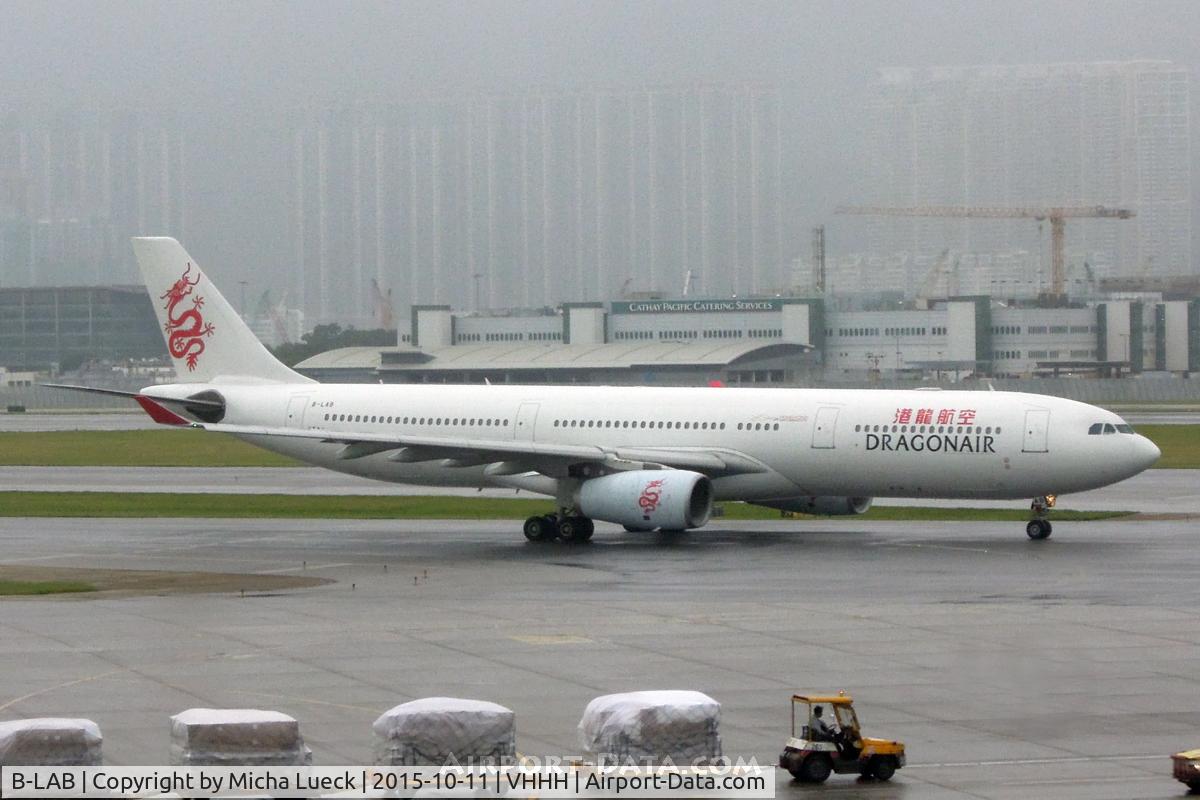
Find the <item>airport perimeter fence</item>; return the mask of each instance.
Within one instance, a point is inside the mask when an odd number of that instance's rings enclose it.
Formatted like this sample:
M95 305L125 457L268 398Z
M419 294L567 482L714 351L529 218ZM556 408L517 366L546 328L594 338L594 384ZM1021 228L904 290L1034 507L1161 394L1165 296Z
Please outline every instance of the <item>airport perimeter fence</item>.
M829 388L833 389L872 388L900 389L939 388L946 390L1010 391L1043 394L1099 404L1177 403L1184 404L1200 404L1200 379L1145 377L1104 379L1060 378L1002 379L975 379L956 382L932 382L888 379L872 380L825 380L817 378L795 384L791 388ZM136 412L138 407L128 399L35 386L0 388L0 411L57 412L106 410ZM105 387L135 392L146 386L146 378L114 383L106 380Z
M22 411L92 411L111 409L115 411L135 411L139 410L136 404L123 397L110 397L102 395L86 395L82 392L74 392L63 389L49 389L45 386L23 386L0 389L0 411L11 413ZM108 389L118 389L122 391L136 391L145 387L145 383L126 386L103 385Z

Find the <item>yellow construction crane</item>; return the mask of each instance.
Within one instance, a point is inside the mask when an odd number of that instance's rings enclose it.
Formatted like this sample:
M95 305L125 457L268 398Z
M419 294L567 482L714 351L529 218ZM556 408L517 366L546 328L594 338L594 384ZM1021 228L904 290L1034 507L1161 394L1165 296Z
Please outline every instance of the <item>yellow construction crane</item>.
M1058 301L1065 296L1065 262L1064 255L1065 221L1069 218L1105 218L1128 219L1136 216L1134 210L1096 206L1026 207L917 206L911 207L867 206L839 206L835 213L842 214L881 216L962 218L1020 219L1049 220L1051 227L1051 296Z

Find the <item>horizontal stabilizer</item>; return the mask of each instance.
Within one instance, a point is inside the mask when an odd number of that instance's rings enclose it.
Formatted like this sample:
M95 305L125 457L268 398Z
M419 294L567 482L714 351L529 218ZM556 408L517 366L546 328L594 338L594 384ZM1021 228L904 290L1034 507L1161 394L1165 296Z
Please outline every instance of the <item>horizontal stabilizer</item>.
M61 389L103 395L123 397L136 401L138 397L148 397L160 403L176 403L184 405L211 409L215 411L224 410L225 405L223 401L197 398L169 398L159 397L143 392L135 392L86 386L47 383L41 385L48 388Z

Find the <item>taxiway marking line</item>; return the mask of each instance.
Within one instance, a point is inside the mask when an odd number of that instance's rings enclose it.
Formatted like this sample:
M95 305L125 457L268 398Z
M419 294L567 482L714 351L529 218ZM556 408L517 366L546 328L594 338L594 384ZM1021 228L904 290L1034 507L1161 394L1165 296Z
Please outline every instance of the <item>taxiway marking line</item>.
M313 705L374 713L377 713L377 709L361 705L340 703L301 696L248 690L233 690L234 694L296 702Z
M119 673L130 671L126 669L115 669L85 677L62 683L15 698L0 706L0 711L3 711L16 704L35 697L54 691L72 686L97 680Z
M1151 755L1095 756L1087 756L1029 759L994 760L980 761L908 764L906 768L941 768L991 766L1024 765L1121 761L1156 760L1170 758L1161 754Z
M12 558L6 558L3 565L12 565L22 563L29 563L39 561L47 561L68 558L84 558L88 554L80 553L67 553L63 554L57 554L41 556L36 556Z
M299 572L310 571L320 569L328 569L349 566L356 566L355 562L337 562L339 563L318 564L296 567L281 568L269 570L257 570L256 574L275 574L291 572Z

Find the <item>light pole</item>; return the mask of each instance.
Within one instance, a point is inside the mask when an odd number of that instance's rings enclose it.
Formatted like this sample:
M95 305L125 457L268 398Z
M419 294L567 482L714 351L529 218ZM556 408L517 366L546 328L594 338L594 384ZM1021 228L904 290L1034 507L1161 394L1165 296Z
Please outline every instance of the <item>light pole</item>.
M240 288L240 314L244 321L246 318L246 288L249 282L245 280L239 280Z
M872 381L878 380L879 372L879 364L883 357L881 354L876 354L872 352L867 352L865 355L866 359L871 366L869 371L869 375Z

